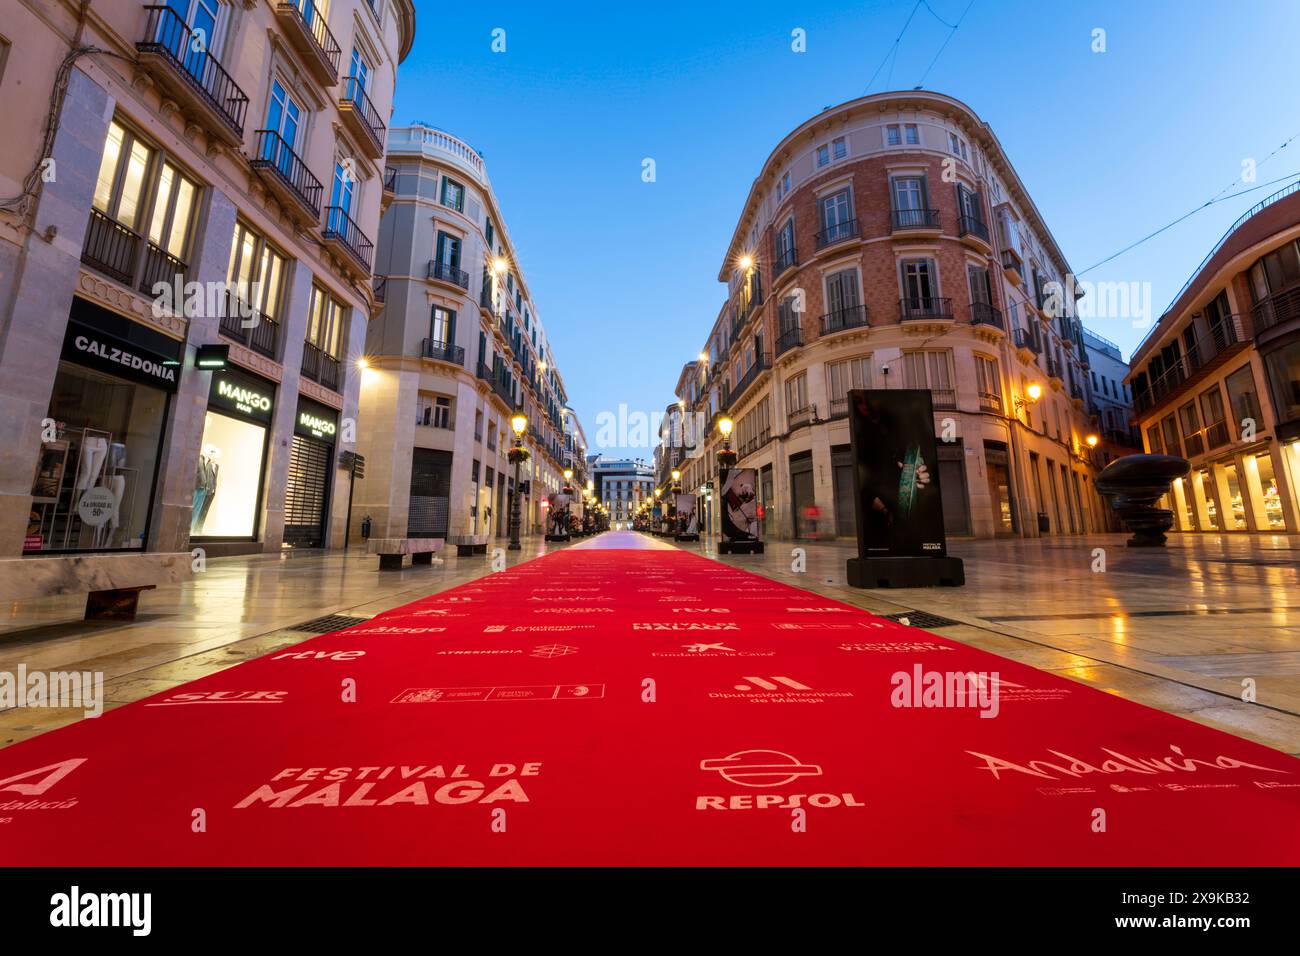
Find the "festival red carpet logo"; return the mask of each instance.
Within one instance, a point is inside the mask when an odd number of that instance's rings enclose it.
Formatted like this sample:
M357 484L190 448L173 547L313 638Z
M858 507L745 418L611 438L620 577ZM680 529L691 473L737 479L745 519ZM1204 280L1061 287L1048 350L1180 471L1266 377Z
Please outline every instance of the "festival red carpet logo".
M650 657L681 658L749 657L775 657L775 651L748 651L735 649L721 642L715 643L696 643L681 645L682 651L652 651Z
M776 750L755 749L736 752L725 757L704 759L700 763L700 770L715 772L725 781L734 785L754 789L769 789L785 786L804 779L823 776L822 766L806 764L792 755ZM700 795L696 797L696 810L797 809L804 805L825 809L844 807L861 807L865 805L851 793L823 793Z
M853 693L845 691L820 691L789 677L776 675L769 677L745 676L742 682L734 685L734 692L709 692L709 699L742 700L754 703L820 703L831 700L853 698Z
M491 783L471 778L466 765L457 765L448 772L444 765L418 765L327 768L285 768L233 806L236 810L264 806L271 809L313 807L360 807L440 804L444 805L489 804L502 801L530 803L522 779L541 775L542 762L493 763L482 776Z
M501 701L603 699L605 690L605 684L559 684L555 685L540 685L481 687L408 688L390 702L397 704L410 704L448 702L492 702Z
M282 691L218 691L180 692L167 696L162 701L146 702L143 706L150 707L179 706L205 704L240 705L245 704L281 704L285 702L289 692Z

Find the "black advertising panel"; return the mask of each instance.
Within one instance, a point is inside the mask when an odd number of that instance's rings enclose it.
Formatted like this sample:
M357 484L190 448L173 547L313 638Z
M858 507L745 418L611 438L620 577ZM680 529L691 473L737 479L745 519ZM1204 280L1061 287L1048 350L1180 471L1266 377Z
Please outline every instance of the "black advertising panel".
M181 370L182 343L162 334L79 298L74 297L61 355L64 360L102 371L127 380L172 392L176 391Z
M759 541L759 503L757 495L757 471L750 468L729 469L721 488L721 526L723 542L730 544L748 544Z
M890 389L886 390L850 390L849 395L851 447L853 456L859 557L946 556L946 548L931 395L928 390Z

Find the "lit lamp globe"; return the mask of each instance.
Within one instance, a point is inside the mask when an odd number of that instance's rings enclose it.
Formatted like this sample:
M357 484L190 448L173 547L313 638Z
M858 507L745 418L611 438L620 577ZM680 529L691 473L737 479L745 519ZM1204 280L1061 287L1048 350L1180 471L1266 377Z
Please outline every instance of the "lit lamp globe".
M1091 448L1095 448L1099 442L1099 437L1095 434L1088 434L1085 439L1086 444Z
M510 420L512 429L516 437L522 437L528 425L528 419L523 413L517 413Z
M724 417L717 422L718 429L723 438L723 448L717 454L719 466L725 472L735 465L738 459L738 455L730 446L730 438L734 428L734 423L730 418Z
M1038 402L1042 395L1042 387L1037 383L1030 383L1026 389L1026 394L1031 402Z

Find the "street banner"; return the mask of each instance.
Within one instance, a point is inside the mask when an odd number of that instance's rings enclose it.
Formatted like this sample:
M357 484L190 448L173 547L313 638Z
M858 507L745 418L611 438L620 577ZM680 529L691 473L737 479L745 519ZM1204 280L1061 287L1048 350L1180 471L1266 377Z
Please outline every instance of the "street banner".
M721 490L721 519L722 541L728 544L746 544L760 540L759 504L756 492L757 484L757 470L748 468L729 470Z
M676 533L684 535L695 535L699 534L698 522L697 495L684 493L676 495L676 504L678 525Z
M946 545L938 471L931 392L922 389L850 390L849 395L851 444L854 469L859 557L946 556Z

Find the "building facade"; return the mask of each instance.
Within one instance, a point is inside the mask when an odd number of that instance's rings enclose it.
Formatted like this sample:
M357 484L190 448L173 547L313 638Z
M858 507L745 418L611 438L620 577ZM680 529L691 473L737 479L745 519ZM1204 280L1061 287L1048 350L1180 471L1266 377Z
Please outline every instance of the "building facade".
M652 495L655 484L655 473L653 467L640 459L611 459L597 454L588 460L589 475L594 484L594 495L608 507L610 521L617 523L625 523L631 521L636 511L647 497Z
M740 467L757 468L767 531L774 536L855 535L847 392L857 388L922 388L932 392L940 459L931 465L939 474L948 534L982 536L1086 533L1106 529L1088 437L1099 427L1091 415L1087 353L1073 301L1063 301L1069 266L992 130L963 104L942 94L919 91L868 96L821 112L779 142L755 179L718 273L729 292L697 358L679 378L677 407L686 422L680 448L666 448L661 464L682 470L687 491L716 478L717 420L730 417Z
M1148 451L1183 456L1191 462L1191 475L1175 482L1167 505L1175 514L1175 530L1190 532L1300 533L1300 184L1292 184L1248 211L1227 231L1133 355L1128 381L1133 391L1135 420Z
M348 476L336 462L353 440L360 382L352 361L360 352L373 304L371 261L381 205L384 134L399 65L415 38L411 0L336 0L332 3L190 0L163 6L115 0L91 4L7 2L0 26L5 52L0 88L11 132L0 145L0 300L5 303L0 341L0 546L5 556L187 551L197 545L214 554L342 545ZM201 346L229 346L225 368L197 364Z
M427 125L391 129L387 143L392 199L382 218L378 258L383 306L369 328L360 401L361 421L357 450L366 458L366 476L355 485L354 524L369 516L373 535L435 537L507 534L510 501L515 489L515 466L506 459L515 437L509 420L518 409L529 419L523 442L532 455L519 469L523 533L542 531L549 497L564 487L564 469L574 469L576 482L585 478L585 439L568 403L566 390L480 154L456 137Z

